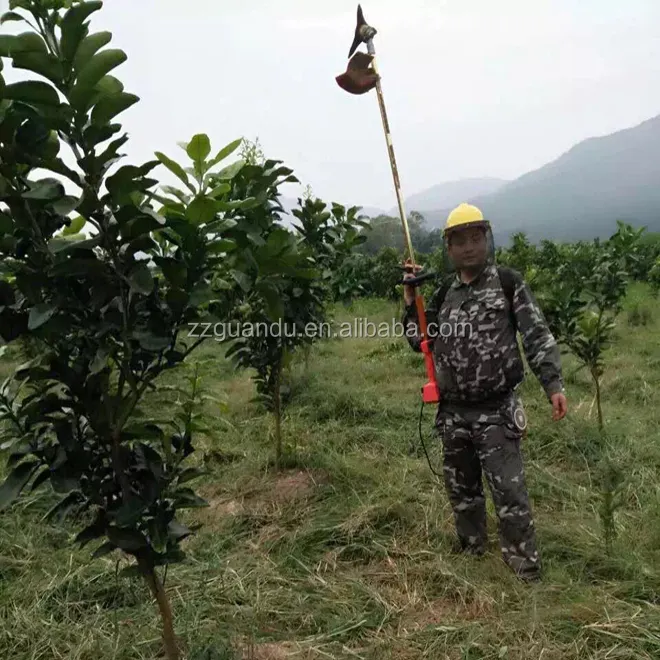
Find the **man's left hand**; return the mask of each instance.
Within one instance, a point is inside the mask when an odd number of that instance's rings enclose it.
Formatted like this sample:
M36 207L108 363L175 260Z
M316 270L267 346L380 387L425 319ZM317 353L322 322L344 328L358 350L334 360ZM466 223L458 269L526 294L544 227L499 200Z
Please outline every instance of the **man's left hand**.
M567 401L566 397L563 393L559 392L552 395L551 397L551 401L553 408L552 418L555 421L561 420L566 414L567 410Z

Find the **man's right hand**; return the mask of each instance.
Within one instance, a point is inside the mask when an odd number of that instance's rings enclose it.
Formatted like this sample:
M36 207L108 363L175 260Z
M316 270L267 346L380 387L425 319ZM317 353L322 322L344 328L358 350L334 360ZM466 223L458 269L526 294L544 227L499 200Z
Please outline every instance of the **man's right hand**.
M564 418L567 412L567 401L566 397L563 392L559 392L552 395L551 400L553 408L552 418L555 422Z
M414 286L404 284L404 299L407 306L414 302L416 293L416 287ZM414 272L405 272L403 280L412 279L423 267L417 264L414 267ZM403 266L410 271L413 271L413 267L409 259L404 262Z

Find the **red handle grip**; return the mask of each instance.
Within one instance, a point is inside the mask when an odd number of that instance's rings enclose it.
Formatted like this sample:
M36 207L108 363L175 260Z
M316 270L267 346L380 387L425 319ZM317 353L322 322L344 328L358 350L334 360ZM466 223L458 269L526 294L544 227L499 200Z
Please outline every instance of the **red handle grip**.
M426 403L438 403L440 399L440 394L435 375L435 368L429 340L425 339L421 344L421 348L424 355L424 359L426 368L427 376L429 380L422 388L423 401Z
M415 299L418 316L420 331L422 338L421 347L424 357L428 381L422 388L423 401L426 403L437 403L440 399L440 393L437 385L434 364L427 329L426 316L423 299L421 295L417 294Z

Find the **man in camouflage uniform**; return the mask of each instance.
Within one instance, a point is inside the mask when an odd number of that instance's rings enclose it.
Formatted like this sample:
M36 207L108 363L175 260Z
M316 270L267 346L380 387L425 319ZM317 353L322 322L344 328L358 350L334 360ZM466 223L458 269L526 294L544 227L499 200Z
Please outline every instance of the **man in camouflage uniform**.
M490 226L476 207L462 203L450 214L445 231L445 249L457 273L449 286L435 292L426 309L429 339L433 340L433 353L440 396L436 424L443 441L445 483L454 514L460 551L482 555L487 541L485 498L482 487L482 469L490 488L499 522L502 558L520 578L532 581L540 579L541 565L536 543L534 524L526 487L520 445L526 426L525 417L516 389L524 377L524 368L506 295L495 263ZM559 350L532 293L520 274L509 268L508 273L513 280L513 312L528 363L541 384L553 408L553 420L564 418L566 408ZM413 287L406 285L404 291L406 305L403 320L408 342L414 350L421 351ZM441 291L445 291L444 300L437 300Z

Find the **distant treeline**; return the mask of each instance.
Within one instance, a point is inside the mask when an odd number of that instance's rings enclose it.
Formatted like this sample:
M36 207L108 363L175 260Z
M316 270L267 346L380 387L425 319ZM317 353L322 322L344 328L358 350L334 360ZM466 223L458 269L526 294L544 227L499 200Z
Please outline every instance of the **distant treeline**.
M406 249L401 221L398 216L381 215L369 220L370 227L365 230L366 240L359 248L359 252L373 256L379 253L382 248L387 247L402 252ZM443 246L443 230L439 228L429 228L426 220L423 214L413 211L408 216L408 223L414 250L422 255L431 255ZM507 246L497 240L497 231L495 234L496 247L512 249L515 245L515 240L519 240L523 236L532 243L536 243L541 247L545 241L537 241L530 240L529 233L519 232L509 237ZM660 232L649 232L640 237L640 242L654 244L660 242ZM567 237L565 241L558 241L559 244L576 243L575 238Z
M510 245L496 245L496 262L516 268L526 277L536 281L539 271L557 273L569 263L585 276L602 256L604 249L617 255L622 267L632 279L649 282L657 292L660 288L660 232L648 232L644 229L634 229L631 225L619 222L615 233L605 239L595 238L589 241L555 241L544 239L534 244L524 232L518 232L508 237ZM358 297L382 297L399 300L401 293L400 283L402 275L401 265L407 255L400 218L380 216L373 219L364 231L366 238L342 264L341 272L336 274L338 282L338 298L348 301ZM409 222L416 262L424 267L437 273L439 278L449 275L442 244L442 229L427 230L422 214L412 212ZM430 294L437 281L423 285L424 292Z
M370 228L364 231L368 239L359 247L362 253L375 256L382 248L387 247L401 251L405 248L401 219L393 216L383 215L370 219ZM416 252L430 254L442 246L442 230L438 228L428 229L424 215L414 211L408 215L408 222L413 246Z

